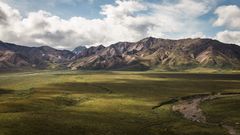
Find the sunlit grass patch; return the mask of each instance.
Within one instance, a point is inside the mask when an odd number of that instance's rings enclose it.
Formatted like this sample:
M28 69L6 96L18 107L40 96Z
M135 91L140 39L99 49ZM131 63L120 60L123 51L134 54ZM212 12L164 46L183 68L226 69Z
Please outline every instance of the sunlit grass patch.
M161 134L176 135L200 134L209 135L222 135L226 132L220 127L212 125L205 125L196 123L186 120L180 115L171 111L171 103L152 110L152 108L160 103L174 98L203 93L232 92L230 91L238 92L240 87L240 81L237 75L219 74L164 73L153 72L92 72L70 71L58 71L50 72L47 71L43 72L38 72L0 74L0 89L5 90L0 93L0 135L46 135L46 133L53 135L76 135L80 134L95 135L99 134L114 135L157 135ZM237 106L230 106L230 100L226 102L231 108ZM239 101L236 96L235 101ZM225 105L224 100L221 104Z

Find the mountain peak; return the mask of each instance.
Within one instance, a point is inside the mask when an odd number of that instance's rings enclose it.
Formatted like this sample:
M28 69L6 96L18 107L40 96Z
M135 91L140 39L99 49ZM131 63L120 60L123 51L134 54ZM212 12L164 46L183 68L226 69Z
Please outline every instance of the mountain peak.
M55 67L57 66L62 68L81 69L95 70L98 69L104 70L111 69L119 69L123 70L127 69L136 70L143 70L159 68L169 70L189 69L199 67L208 67L222 69L226 68L235 69L240 69L240 46L229 44L225 44L216 40L210 39L192 38L173 40L149 37L136 42L119 42L106 47L102 45L89 47L81 46L75 48L72 52L64 50L58 50L48 46L36 47L29 47L0 42L0 70L3 68L10 68L9 65L13 68L20 68L31 67L35 64L34 68L39 68L43 69Z
M145 38L139 41L140 42L152 41L157 39L161 39L160 38L150 37L152 36Z
M38 48L41 48L39 49L48 50L57 50L49 46L42 46Z
M149 69L158 68L170 70L187 69L197 67L228 68L240 68L240 47L235 45L233 46L216 41L211 39L191 38L175 40L164 39L149 37L141 40L137 42L119 42L115 44L110 45L109 47L105 47L101 49L96 49L96 47L87 49L88 55L83 56L78 58L79 59L71 64L72 69L124 69L133 68L136 70L141 69ZM80 63L77 61L81 61Z
M106 47L104 46L102 44L97 46L98 49L102 49Z
M87 50L86 46L79 46L75 48L72 52L77 55L81 53L86 50Z
M0 70L24 69L34 68L37 69L44 69L60 67L63 68L63 64L68 61L72 58L74 54L72 52L64 50L58 50L48 46L34 47L29 47L12 44L3 42L0 42Z

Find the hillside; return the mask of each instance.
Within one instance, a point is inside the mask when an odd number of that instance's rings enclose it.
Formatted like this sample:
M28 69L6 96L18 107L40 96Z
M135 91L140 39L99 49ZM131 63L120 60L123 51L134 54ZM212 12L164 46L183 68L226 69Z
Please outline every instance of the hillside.
M0 42L0 69L3 70L21 69L28 68L42 69L53 68L65 67L64 64L71 59L74 55L75 54L70 51L64 50L57 50L53 48L47 46L37 47L26 47L8 43Z
M216 40L208 39L202 39L198 38L194 39L188 39L172 40L149 37L136 42L120 42L106 47L101 45L88 48L80 46L73 50L72 52L67 50L58 50L47 46L37 47L26 47L8 43L0 42L0 70L32 68L37 69L65 69L67 68L73 70L148 70L152 69L175 70L180 70L191 69L199 67L218 69L240 69L240 46L229 44L225 44Z
M78 54L75 61L68 65L72 69L95 69L93 70L102 69L122 69L143 70L159 68L162 69L170 70L189 69L197 67L217 68L224 69L239 69L240 65L240 46L222 43L218 41L210 39L189 39L173 40L161 39L149 37L134 43L132 42L120 42L107 47L97 46L99 47L92 47Z

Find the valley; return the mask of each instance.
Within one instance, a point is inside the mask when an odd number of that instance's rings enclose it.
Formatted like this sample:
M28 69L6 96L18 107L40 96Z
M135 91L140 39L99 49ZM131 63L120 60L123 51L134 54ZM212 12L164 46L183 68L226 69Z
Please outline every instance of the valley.
M187 135L191 134L204 135L229 135L227 128L234 128L234 132L239 133L239 103L240 95L218 97L218 98L201 102L200 107L207 123L194 121L185 118L183 114L173 110L172 108L182 102L167 102L171 99L188 98L194 95L225 93L240 93L240 74L228 72L216 73L194 73L174 72L176 73L150 71L146 72L120 71L70 71L66 70L58 71L46 71L13 72L0 74L0 135L27 135L44 135L48 134L55 135L97 135L101 134L108 135L147 135L159 135L163 134L172 135ZM162 106L158 106L162 103L168 103ZM227 125L226 129L221 125Z
M240 135L240 0L0 0L0 135Z

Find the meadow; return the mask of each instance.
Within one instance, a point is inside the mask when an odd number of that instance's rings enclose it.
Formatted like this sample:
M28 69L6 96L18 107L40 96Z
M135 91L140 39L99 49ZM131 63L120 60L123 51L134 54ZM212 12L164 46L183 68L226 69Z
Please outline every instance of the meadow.
M200 105L207 117L208 121L216 124L208 124L193 122L182 117L182 115L171 110L172 104L167 104L163 106L153 109L152 108L162 102L167 101L172 98L181 97L198 94L204 94L223 92L240 92L240 74L236 73L171 73L149 72L124 72L120 71L110 72L66 71L33 71L35 72L0 73L0 135L228 135L228 132L218 124L224 122L229 123L239 129L240 115L239 111L240 101L240 96L237 95L233 97L220 98L210 101L206 101Z

